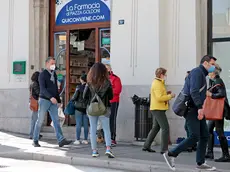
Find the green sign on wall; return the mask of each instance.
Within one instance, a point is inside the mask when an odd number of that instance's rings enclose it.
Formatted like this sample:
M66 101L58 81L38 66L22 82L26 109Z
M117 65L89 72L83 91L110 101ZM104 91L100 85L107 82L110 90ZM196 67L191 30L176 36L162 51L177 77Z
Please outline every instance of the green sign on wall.
M13 64L13 74L17 75L22 74L26 74L26 61L14 61Z

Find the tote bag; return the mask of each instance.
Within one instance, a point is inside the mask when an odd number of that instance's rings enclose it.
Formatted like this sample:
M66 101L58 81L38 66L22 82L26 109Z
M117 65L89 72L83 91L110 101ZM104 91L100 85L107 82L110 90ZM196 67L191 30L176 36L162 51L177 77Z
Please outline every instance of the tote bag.
M209 120L222 120L223 118L224 106L225 102L225 98L213 99L210 97L206 97L203 107L203 112L205 116L206 119ZM217 86L221 86L219 85L220 84L216 85L210 89L210 91Z

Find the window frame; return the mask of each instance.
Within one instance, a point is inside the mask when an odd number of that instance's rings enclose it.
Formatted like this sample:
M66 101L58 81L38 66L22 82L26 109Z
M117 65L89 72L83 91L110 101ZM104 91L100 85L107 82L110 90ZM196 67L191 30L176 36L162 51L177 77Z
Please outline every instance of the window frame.
M207 50L208 54L213 55L213 43L220 42L230 42L230 37L213 38L213 14L212 16L213 12L213 0L208 0L207 3L207 31Z

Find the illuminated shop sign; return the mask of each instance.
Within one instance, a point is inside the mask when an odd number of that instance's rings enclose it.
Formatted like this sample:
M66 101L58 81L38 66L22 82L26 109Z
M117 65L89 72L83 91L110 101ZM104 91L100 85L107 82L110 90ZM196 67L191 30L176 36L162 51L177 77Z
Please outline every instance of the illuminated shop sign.
M57 0L56 3L56 25L61 25L80 24L98 22L103 22L110 21L110 0Z

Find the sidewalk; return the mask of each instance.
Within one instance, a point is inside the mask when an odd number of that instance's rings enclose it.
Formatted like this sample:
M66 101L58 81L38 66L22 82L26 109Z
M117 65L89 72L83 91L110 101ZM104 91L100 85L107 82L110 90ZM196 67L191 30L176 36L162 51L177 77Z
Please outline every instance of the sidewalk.
M42 140L40 143L42 147L38 148L34 148L32 145L32 140L27 139L27 137L22 135L0 132L0 157L31 160L36 160L54 162L62 163L66 164L86 166L92 166L104 168L109 168L113 169L133 171L144 172L151 172L155 171L160 172L165 172L169 171L168 167L167 167L161 154L160 153L149 153L141 151L141 147L125 143L119 143L113 150L116 156L116 159L108 159L104 154L105 149L103 145L99 145L99 152L101 157L95 159L91 157L91 152L90 145L80 145L78 146L72 145L63 148L59 148L55 140ZM180 172L191 172L195 171L195 153L184 153L176 159L177 171ZM208 162L213 165L219 169L219 171L227 172L229 168L229 163L222 163ZM215 152L216 157L220 156L221 152ZM154 148L159 152L159 147L157 146Z

